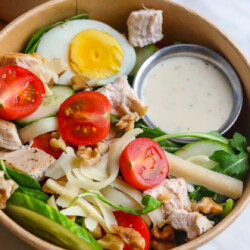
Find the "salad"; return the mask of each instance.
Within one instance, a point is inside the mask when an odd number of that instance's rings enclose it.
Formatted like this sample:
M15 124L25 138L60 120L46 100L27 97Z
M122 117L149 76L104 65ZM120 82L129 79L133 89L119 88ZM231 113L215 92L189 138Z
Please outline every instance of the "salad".
M230 140L215 131L207 133L191 132L166 134L159 128L149 128L141 119L148 107L141 102L131 86L133 79L143 62L159 48L159 41L163 38L162 29L162 11L146 9L132 12L128 19L128 38L104 23L89 19L87 14L78 15L43 28L35 33L28 43L24 53L11 52L0 57L0 208L27 230L47 241L67 249L141 249L170 249L196 238L210 230L231 212L236 201L243 194L243 181L249 171L247 139L242 135L236 132ZM170 141L179 137L194 137L200 140L183 145Z

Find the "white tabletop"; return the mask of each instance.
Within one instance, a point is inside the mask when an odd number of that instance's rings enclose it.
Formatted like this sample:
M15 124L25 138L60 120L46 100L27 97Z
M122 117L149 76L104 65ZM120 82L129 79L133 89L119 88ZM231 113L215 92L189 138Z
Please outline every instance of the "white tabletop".
M227 33L231 36L234 41L240 46L250 60L250 0L184 0L174 0L196 10L211 20L223 29ZM249 219L250 215L250 206L248 206L244 212L240 216L230 227L210 242L199 248L199 250L246 250L250 249ZM28 250L32 249L1 226L0 227L0 234L1 250Z

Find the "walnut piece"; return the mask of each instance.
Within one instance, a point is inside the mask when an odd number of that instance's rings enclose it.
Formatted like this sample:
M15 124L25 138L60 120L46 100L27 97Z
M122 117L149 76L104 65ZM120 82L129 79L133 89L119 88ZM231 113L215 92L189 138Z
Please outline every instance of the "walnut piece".
M97 148L94 148L94 149L90 147L81 146L79 145L78 147L77 156L81 158L82 160L83 165L88 166L92 166L99 162L101 159L101 154Z
M192 210L194 211L201 212L206 214L211 213L218 213L222 212L223 208L222 206L218 204L208 197L204 197L197 203L192 203Z
M0 209L5 209L6 205L6 202L11 195L18 187L17 183L12 180L6 180L4 176L4 171L0 171Z
M92 236L96 239L100 239L102 236L102 230L100 224L97 224L96 228L92 231L89 231Z
M101 246L103 249L118 250L123 250L124 245L125 245L122 239L119 237L115 235L110 234L106 234L104 237L96 241L101 245Z
M73 76L71 79L72 86L73 90L77 91L84 90L91 90L91 89L88 84L87 82L82 76L76 75L77 76Z
M145 240L141 235L139 232L132 228L127 227L123 227L115 225L112 225L112 228L115 234L119 235L123 240L126 243L133 249L131 250L144 250L145 246Z
M66 185L68 181L67 177L65 176L64 176L60 178L56 180L57 179L53 179L53 180L62 186L66 186ZM45 193L57 194L56 193L56 192L47 187L46 182L42 187L42 191Z
M63 150L65 152L66 152L66 148L67 146L65 140L64 140L59 132L53 132L52 135L53 138L50 141L50 145L55 148Z
M174 231L170 225L166 225L160 232L160 229L157 227L152 228L150 232L151 236L151 248L158 250L162 250L174 248L176 246L175 239Z
M115 125L121 129L125 129L126 132L134 128L134 124L135 122L138 118L138 114L136 113L130 113L132 114L128 114L122 117L119 121L119 122L115 123L117 124Z
M108 152L109 148L109 145L107 143L103 142L100 142L96 144L97 148L99 151L101 155L103 155Z

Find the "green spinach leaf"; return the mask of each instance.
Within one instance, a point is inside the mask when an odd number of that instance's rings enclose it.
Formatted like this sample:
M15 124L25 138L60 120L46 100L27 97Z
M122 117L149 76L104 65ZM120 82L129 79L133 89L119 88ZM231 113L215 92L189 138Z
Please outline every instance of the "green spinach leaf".
M31 53L31 54L35 52L38 45L40 41L40 40L44 33L45 33L51 29L59 25L61 25L67 22L72 20L83 19L88 19L88 14L80 14L64 20L65 21L60 21L56 23L46 27L44 27L37 31L30 40L25 50L25 52L26 54Z
M126 208L121 205L116 205L111 202L104 197L99 194L91 192L86 192L75 197L71 202L69 206L71 206L75 203L78 198L86 196L94 196L96 197L103 202L119 210L123 211L127 213L131 213L136 215L140 215L148 213L156 209L162 205L162 202L159 201L154 199L152 196L148 195L144 196L142 200L142 203L145 207L143 209L135 208Z
M164 133L160 128L155 128L153 129L147 126L140 122L137 122L135 125L135 127L141 128L143 131L143 133L142 133L137 136L137 138L144 137L152 139L156 138L160 136L165 135L165 131ZM163 149L163 150L167 151L171 153L173 153L180 149L181 147L181 146L166 139L158 142L159 144Z
M26 194L33 197L46 203L49 198L49 196L43 192L39 190L35 189L33 189L25 187L19 186L17 190L15 191L20 192Z
M28 175L18 172L5 166L4 162L1 159L0 164L0 168L4 171L7 178L9 179L13 179L19 186L26 187L28 188L41 190L41 187L38 181L32 177Z

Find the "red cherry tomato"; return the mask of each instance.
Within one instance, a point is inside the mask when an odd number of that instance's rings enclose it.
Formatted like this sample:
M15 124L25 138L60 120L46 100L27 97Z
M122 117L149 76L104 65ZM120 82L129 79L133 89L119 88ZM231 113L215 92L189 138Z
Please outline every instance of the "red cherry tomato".
M75 144L80 145L92 145L97 143L104 139L107 135L109 131L110 127L110 103L106 96L98 92L92 91L86 91L84 92L80 92L71 96L63 102L63 103L60 107L58 114L59 126L60 131L63 137L67 140Z
M44 98L45 94L45 90L43 82L35 75L31 72L19 66L14 65L12 66L6 66L0 68L0 117L7 120L11 120L25 117L31 114L36 111L42 102Z
M128 213L126 213L122 211L115 211L114 214L116 219L119 226L132 228L139 232L141 235L145 240L145 246L144 250L148 250L150 246L150 235L149 230L146 224L140 216ZM131 250L131 247L126 244L125 245L123 249L124 250Z
M51 136L53 132L49 132L44 134L43 134L34 138L33 141L32 147L40 149L51 155L56 159L58 159L61 155L64 152L60 149L55 148L50 145L50 141L52 138L52 136ZM73 147L76 151L76 146L66 141L66 145L69 146Z
M167 177L169 168L168 167L168 162L165 154L161 147L156 142L151 139L147 138L138 138L129 143L125 148L121 154L119 163L122 174L127 183L131 185L136 188L144 190L151 188L159 184Z

